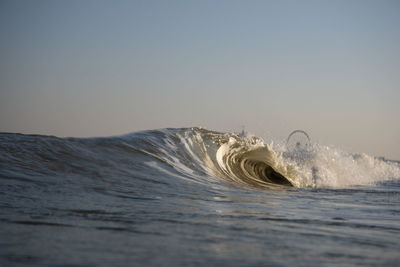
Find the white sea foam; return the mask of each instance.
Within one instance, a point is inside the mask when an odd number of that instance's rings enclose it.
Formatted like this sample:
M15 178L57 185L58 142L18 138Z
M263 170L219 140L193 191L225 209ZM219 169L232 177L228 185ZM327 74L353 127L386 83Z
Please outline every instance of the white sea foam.
M276 146L275 149L279 151L284 155L283 160L286 164L295 166L297 174L295 178L300 186L322 188L320 187L339 188L343 188L351 186L365 185L369 185L388 180L400 178L400 167L398 163L388 161L365 154L352 154L335 147L315 144L307 150L293 156L285 152L284 146Z
M178 136L179 142L167 141L169 148L181 152L176 155L169 155L167 161L181 172L193 175L192 169L196 167L200 168L214 179L225 180L239 185L244 184L257 187L269 187L275 184L284 184L288 181L293 187L341 188L370 185L378 182L400 178L400 165L394 162L389 162L364 154L352 154L334 147L315 144L311 145L307 151L300 151L293 153L289 153L284 144L270 142L270 144L265 143L262 139L251 135L239 136L235 134L214 132L198 128L188 129ZM282 179L275 174L275 172L281 175L287 179ZM167 155L168 151L162 151Z

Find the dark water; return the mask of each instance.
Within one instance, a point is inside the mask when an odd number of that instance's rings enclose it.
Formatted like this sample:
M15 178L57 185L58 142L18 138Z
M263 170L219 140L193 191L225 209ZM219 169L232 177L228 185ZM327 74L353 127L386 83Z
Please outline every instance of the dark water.
M191 129L169 129L141 132L119 137L77 139L2 133L0 137L0 266L144 266L149 265L172 266L178 265L243 266L255 265L302 266L319 265L400 266L400 168L397 162L388 162L365 155L352 155L327 147L315 147L310 158L285 157L279 146L264 146L260 139L253 137L243 137L195 128ZM268 168L282 176L288 183L272 178ZM318 175L308 169L311 165L318 168Z

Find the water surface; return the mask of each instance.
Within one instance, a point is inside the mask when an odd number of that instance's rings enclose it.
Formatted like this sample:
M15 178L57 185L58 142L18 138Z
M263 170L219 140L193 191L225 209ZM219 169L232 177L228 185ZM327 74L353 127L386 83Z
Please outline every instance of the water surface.
M400 163L387 161L363 154L359 155L347 153L338 149L315 144L307 151L291 154L282 145L266 143L258 137L215 132L199 128L183 128L140 132L117 137L101 138L64 138L0 133L0 266L142 266L151 265L172 266L176 265L247 266L251 265L304 266L316 265L395 266L400 264ZM277 179L270 171L284 177Z

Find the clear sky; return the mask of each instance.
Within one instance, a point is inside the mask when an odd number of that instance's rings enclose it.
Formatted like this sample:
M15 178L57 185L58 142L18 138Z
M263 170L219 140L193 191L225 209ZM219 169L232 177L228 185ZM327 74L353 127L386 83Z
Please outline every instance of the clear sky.
M284 139L293 129L305 129L314 141L341 147L346 150L400 159L400 1L381 0L309 1L105 1L1 1L0 3L0 131L70 136L107 136L149 129L173 127L202 126L213 130L239 131L244 124L247 130L264 138Z

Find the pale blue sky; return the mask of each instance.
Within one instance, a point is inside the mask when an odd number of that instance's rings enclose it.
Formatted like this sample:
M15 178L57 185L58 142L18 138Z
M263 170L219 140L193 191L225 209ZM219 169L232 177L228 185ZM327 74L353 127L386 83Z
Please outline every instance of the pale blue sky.
M256 135L266 138L283 139L293 130L298 128L306 130L316 142L339 146L347 150L400 159L400 105L400 1L231 1L0 1L0 131L71 136L106 136L148 129L171 127L202 126L214 130L239 131L242 124Z

